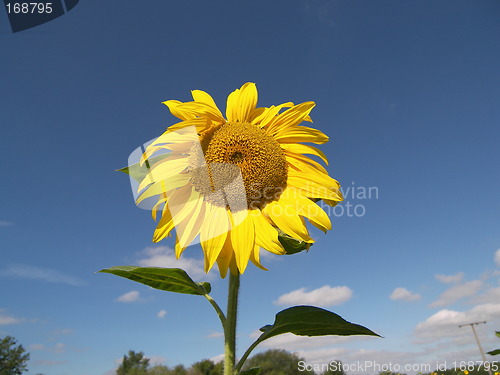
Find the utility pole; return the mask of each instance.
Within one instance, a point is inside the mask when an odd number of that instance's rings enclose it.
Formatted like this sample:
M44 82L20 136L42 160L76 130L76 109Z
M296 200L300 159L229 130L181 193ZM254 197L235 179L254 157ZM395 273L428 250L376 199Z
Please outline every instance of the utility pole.
M486 324L486 321L482 321L480 322L476 322L467 324L463 324L458 326L460 328L466 326L471 326L475 339L481 354L483 361L483 366L486 366L487 361L485 355L474 327L474 325L485 324ZM488 368L489 375L492 375L491 367L489 365Z

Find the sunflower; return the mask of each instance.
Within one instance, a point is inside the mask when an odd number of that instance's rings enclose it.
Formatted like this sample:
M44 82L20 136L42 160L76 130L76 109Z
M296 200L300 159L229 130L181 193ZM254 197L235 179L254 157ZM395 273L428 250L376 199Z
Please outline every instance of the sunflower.
M221 276L225 277L229 268L233 274L245 272L249 260L264 270L260 262L260 248L275 254L286 254L285 249L279 239L280 233L309 244L314 242L307 229L305 219L325 232L331 228L331 222L324 210L315 203L320 199L332 206L342 199L338 182L329 176L322 164L305 155L314 155L328 165L326 155L317 148L303 143L324 144L329 138L319 130L300 125L304 121L312 122L309 114L316 104L310 101L295 105L291 102L269 107L257 107L258 92L254 83L247 83L228 96L225 119L210 94L199 90L192 90L193 101L185 102L170 100L165 102L172 114L182 120L167 129L163 134L147 147L141 158L141 163L148 162L149 172L140 184L137 204L148 198L156 201L152 210L153 219L157 220L157 212L162 212L152 239L157 243L176 229L175 251L177 259L198 235L204 253L206 273L217 263ZM160 159L158 152L168 152Z

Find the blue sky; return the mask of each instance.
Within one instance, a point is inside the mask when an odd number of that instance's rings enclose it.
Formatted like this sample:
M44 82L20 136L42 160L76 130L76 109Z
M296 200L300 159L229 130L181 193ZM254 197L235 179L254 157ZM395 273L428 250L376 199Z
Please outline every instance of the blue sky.
M170 99L189 100L192 88L206 90L222 108L228 94L248 81L257 83L260 106L312 100L318 104L311 114L315 125L332 139L322 149L330 159L329 171L343 185L347 202L331 213L334 229L325 235L313 230L316 243L309 252L287 257L264 256L268 273L250 266L242 278L238 348L248 347L260 326L272 323L275 313L292 304L318 304L381 334L385 338L300 338L285 335L259 348L277 347L300 353L310 364L339 359L350 365L360 362L439 365L462 360L481 360L470 329L458 328L458 324L487 320L477 330L486 351L499 346L493 332L500 329L500 152L500 68L499 1L341 1L329 0L275 1L107 2L83 0L69 14L33 29L11 34L5 11L0 11L1 80L0 101L1 167L0 254L0 336L12 335L30 351L29 374L63 375L110 374L127 350L142 351L157 362L171 366L219 356L224 348L218 319L203 298L163 293L111 275L94 273L102 268L125 264L182 266L196 279L212 281L214 298L224 304L227 283L214 271L204 276L201 271L202 254L198 245L186 250L180 262L172 261L172 239L152 244L154 224L148 212L135 207L127 176L117 173L135 148L156 137L175 120L161 102Z

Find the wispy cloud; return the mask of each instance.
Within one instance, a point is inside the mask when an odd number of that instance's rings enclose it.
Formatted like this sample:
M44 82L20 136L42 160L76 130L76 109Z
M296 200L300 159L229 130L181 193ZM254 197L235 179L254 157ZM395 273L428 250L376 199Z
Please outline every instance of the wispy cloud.
M405 288L399 287L394 289L390 296L390 299L394 300L415 301L421 299L421 295L414 293L411 292Z
M11 226L14 224L12 222L4 221L0 221L0 227Z
M494 259L495 263L499 268L500 266L500 249L496 250L496 251L494 255Z
M183 255L180 259L176 259L174 250L166 246L161 246L157 247L149 247L140 252L141 257L138 262L140 266L151 267L181 268L194 278L207 278L210 274L207 275L204 271L204 261L187 257Z
M80 279L71 275L65 274L53 269L34 266L18 264L19 265L13 265L0 271L0 276L5 277L11 277L25 279L46 281L46 282L67 284L74 286L81 286L86 284Z
M118 302L122 302L127 303L136 302L138 301L140 297L140 293L137 291L130 291L120 296L115 300Z
M224 333L222 332L213 332L209 334L205 337L210 338L219 338L224 336Z
M167 315L167 311L165 310L161 310L157 313L157 317L161 319L165 317Z
M306 292L306 288L302 288L292 291L281 296L274 302L277 305L308 304L324 307L338 305L344 303L352 297L352 290L346 286L342 286L332 287L328 285Z
M488 289L476 297L472 299L473 304L474 303L478 303L482 304L487 303L494 303L498 301L500 301L500 287L495 287L493 288Z
M10 315L5 312L5 309L0 309L0 325L5 325L16 324L22 322L22 319L14 317Z
M443 283L457 283L462 281L464 277L464 273L463 272L459 272L459 273L452 275L443 275L439 274L435 275L435 278L439 281Z
M468 297L474 296L483 286L483 282L480 280L473 280L465 283L457 284L451 287L442 293L437 300L428 305L432 308L437 307L443 307L451 304L461 299Z

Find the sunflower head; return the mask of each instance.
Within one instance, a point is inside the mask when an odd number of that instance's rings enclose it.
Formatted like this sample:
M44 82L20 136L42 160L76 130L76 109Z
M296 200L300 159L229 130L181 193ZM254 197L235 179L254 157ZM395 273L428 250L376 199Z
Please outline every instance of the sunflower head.
M261 248L276 254L284 254L285 250L279 236L283 235L310 244L314 242L309 235L304 219L325 232L332 227L328 216L316 202L320 199L333 206L342 199L337 181L330 177L322 164L305 155L315 155L328 164L325 155L315 147L304 143L322 144L328 141L328 137L318 130L300 125L304 121L311 121L309 114L316 103L307 102L296 105L290 102L270 107L257 107L257 90L254 83L247 83L228 96L225 118L209 94L199 90L192 91L193 101L185 102L170 100L165 102L172 114L182 120L170 127L145 150L140 162L155 160L152 156L159 151L168 151L168 156L151 164L149 172L140 184L138 203L147 198L158 197L152 211L154 220L161 213L153 238L156 243L176 230L176 252L177 258L198 236L205 256L205 271L209 271L216 261L223 278L228 271L244 273L249 260L261 268L260 253Z

